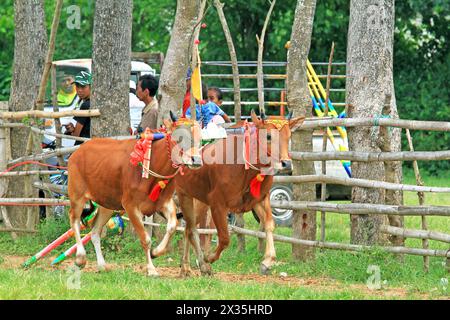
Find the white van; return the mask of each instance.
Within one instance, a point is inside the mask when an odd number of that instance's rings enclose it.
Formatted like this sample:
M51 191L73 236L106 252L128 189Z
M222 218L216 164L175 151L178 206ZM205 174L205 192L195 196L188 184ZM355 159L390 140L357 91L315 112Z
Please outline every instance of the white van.
M92 59L74 59L72 60L65 60L55 61L56 69L56 75L58 86L58 97L63 93L65 98L62 103L60 102L58 106L59 111L74 110L77 106L78 98L75 92L64 93L60 87L60 83L66 78L70 78L74 79L77 74L82 71L87 71L91 72L92 68ZM140 61L131 61L131 65L130 84L132 80L136 85L140 76L148 74L155 75L156 71L147 64ZM140 122L142 109L145 105L142 103L131 102L137 100L130 97L130 127L135 130ZM55 133L56 132L54 119L45 119L45 130ZM62 147L69 147L73 146L75 141L70 139L62 139ZM71 122L75 123L72 117L64 117L60 119L62 126ZM45 135L43 142L48 145L55 140L55 136ZM44 107L44 111L53 112L53 107L51 104Z

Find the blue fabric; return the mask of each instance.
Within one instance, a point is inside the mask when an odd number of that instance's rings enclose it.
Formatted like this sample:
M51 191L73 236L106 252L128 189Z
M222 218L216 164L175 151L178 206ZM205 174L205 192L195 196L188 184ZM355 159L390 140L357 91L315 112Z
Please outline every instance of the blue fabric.
M207 125L212 119L215 115L219 115L221 116L225 114L225 112L213 102L209 102L204 105L201 106L197 104L196 107L196 120L198 121L202 120L202 127L206 127ZM191 118L191 116L190 107L186 112L186 116L187 118Z

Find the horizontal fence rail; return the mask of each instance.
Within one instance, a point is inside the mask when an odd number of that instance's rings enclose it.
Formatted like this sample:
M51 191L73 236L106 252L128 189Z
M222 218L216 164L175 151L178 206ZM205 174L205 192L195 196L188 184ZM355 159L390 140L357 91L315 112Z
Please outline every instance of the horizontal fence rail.
M362 152L352 151L342 152L338 151L334 152L295 152L297 151L290 152L291 158L295 160L312 161L341 160L365 162L390 161L405 161L424 160L429 161L446 160L450 160L450 150L448 151L436 151L394 152Z
M442 131L450 131L450 122L432 121L408 120L380 118L374 117L372 118L351 118L317 119L304 122L300 125L293 129L296 130L301 130L329 127L343 126L346 127L371 126L386 126L402 128L413 130Z
M336 184L354 187L379 188L389 190L402 191L423 192L450 193L450 188L444 187L432 187L411 185L399 184L369 180L353 178L345 178L322 175L305 175L301 176L274 176L274 182L283 183L317 183Z
M450 206L400 206L394 205L372 204L361 203L339 204L327 202L289 201L271 200L271 206L275 208L302 210L310 210L332 212L342 214L353 214L357 215L368 214L396 215L403 216L450 216Z
M450 235L444 233L432 231L424 230L414 230L406 229L385 225L380 225L380 231L388 234L402 237L406 238L410 238L425 239L438 241L443 242L450 243Z
M92 109L90 110L73 110L53 112L49 112L38 110L27 111L11 112L0 112L0 118L5 119L21 119L29 117L38 118L58 118L70 116L87 117L101 116L99 109Z

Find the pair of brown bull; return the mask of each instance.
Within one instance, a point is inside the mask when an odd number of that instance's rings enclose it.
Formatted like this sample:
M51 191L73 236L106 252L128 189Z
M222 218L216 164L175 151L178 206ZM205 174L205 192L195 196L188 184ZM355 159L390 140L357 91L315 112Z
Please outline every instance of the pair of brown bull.
M172 197L176 189L183 217L186 222L184 252L182 261L181 274L185 276L190 274L189 248L192 243L202 274L211 274L211 263L219 259L221 253L230 243L227 217L229 212L242 213L253 209L258 215L267 235L265 254L261 266L261 273L267 273L275 260L275 251L273 239L274 224L269 199L269 193L272 183L272 176L268 175L260 182L256 195L250 193L250 185L265 166L258 158L250 164L244 153L246 146L241 144L242 135L231 135L202 149L194 147L184 151L182 159L184 169L179 173L170 155L177 144L171 137L153 142L149 178L142 178L142 169L130 164L130 157L137 140L127 140L121 141L104 138L94 139L83 144L70 158L68 166L69 176L68 192L71 204L70 213L70 224L75 233L77 245L76 264L82 268L86 262L86 253L80 238L80 219L85 203L90 200L101 205L92 230L92 241L95 248L99 270L104 270L106 265L101 251L100 240L101 229L110 218L114 210L125 210L139 237L147 258L148 276L158 276L151 258L160 256L166 252L169 241L177 227L176 207ZM286 119L279 117L258 118L252 111L252 126L254 135L246 137L254 140L253 145L269 154L273 148L270 143L262 145L261 140L270 140L270 136L260 137L275 129L278 133L277 145L279 153L276 159L281 168L291 168L288 152L291 128L302 122L305 118ZM218 233L218 247L206 258L200 246L199 235L196 227L198 218L206 214L208 206L211 210L212 218ZM149 216L155 212L160 212L167 218L167 230L160 244L151 251L151 240L144 228L142 220L144 215ZM156 184L165 179L169 181L155 202L149 199L149 194ZM190 134L194 141L199 141L200 127L195 121L188 126L180 125ZM202 164L198 159L206 154L211 159L231 159L227 151L233 153L231 162L209 161ZM166 129L170 133L177 128L176 122L165 120ZM244 123L238 123L234 127L240 127ZM248 148L247 152L256 152Z

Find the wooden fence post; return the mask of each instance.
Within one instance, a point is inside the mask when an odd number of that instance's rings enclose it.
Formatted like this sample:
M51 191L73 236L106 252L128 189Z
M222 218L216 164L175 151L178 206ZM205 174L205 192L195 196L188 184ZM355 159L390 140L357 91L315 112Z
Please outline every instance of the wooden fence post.
M11 149L9 136L10 134L10 128L0 128L0 172L5 171L7 166L8 161L11 157ZM10 221L5 207L1 205L0 210L0 216L3 220L3 222L8 229L12 229L13 227ZM8 189L9 179L4 177L0 177L0 197L4 197L6 194ZM8 111L8 102L4 101L0 101L0 112L4 112ZM15 239L17 238L17 234L12 231L11 236ZM0 123L3 124L4 120L0 118Z

